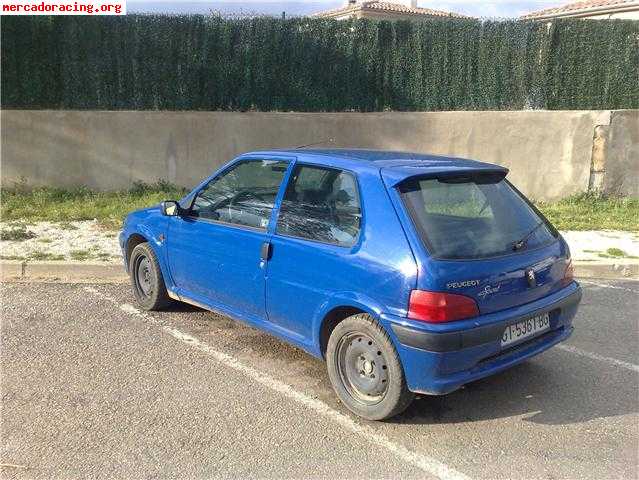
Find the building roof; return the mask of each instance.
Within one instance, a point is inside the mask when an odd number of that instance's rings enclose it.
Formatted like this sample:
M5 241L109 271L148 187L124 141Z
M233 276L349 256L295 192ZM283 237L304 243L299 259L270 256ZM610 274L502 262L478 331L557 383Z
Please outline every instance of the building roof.
M522 16L523 19L533 19L554 17L567 16L579 16L580 14L593 13L602 10L621 10L634 7L639 9L639 1L635 0L585 0L568 4L558 7L550 8L538 11L532 12Z
M467 18L472 18L464 15L451 12L418 7L412 7L397 3L374 1L364 1L360 3L350 4L337 8L316 13L311 16L320 17L331 17L340 16L353 13L361 12L384 13L390 13L420 17L444 17Z

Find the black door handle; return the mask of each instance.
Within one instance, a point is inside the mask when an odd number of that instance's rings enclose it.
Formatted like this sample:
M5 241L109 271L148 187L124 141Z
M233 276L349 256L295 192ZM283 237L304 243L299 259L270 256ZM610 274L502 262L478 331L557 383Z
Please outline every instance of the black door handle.
M260 256L261 260L263 261L267 261L271 258L272 250L272 244L269 242L264 242L261 247Z

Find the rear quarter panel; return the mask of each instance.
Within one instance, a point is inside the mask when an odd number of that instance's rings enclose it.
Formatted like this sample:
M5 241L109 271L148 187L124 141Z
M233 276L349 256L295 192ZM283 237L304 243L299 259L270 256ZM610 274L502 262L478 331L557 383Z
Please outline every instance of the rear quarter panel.
M268 263L267 286L267 308L269 320L309 342L310 352L320 356L320 334L323 321L330 311L339 307L354 307L378 317L382 312L405 316L411 289L415 287L417 274L414 258L402 227L387 194L386 189L376 168L355 172L358 182L363 215L359 240L353 247L342 247L274 234L272 239L273 247L273 259Z

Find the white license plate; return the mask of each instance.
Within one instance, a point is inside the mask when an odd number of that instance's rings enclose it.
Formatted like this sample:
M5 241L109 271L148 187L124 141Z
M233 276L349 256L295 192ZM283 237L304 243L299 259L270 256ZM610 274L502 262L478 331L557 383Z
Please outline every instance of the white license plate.
M503 347L525 339L532 338L540 333L550 329L549 313L545 313L514 324L508 326L504 331L501 342L501 346Z

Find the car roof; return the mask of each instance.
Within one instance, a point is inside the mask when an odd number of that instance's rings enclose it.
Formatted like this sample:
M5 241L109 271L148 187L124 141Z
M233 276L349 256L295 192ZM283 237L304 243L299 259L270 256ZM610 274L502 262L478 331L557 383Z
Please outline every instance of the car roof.
M294 155L300 161L344 169L354 171L371 169L380 171L393 185L409 177L427 174L431 174L473 171L477 170L502 172L506 174L509 170L497 165L456 157L401 151L365 149L349 149L343 148L317 149L302 148L298 149L289 149L249 152L240 157L263 156L284 157Z

